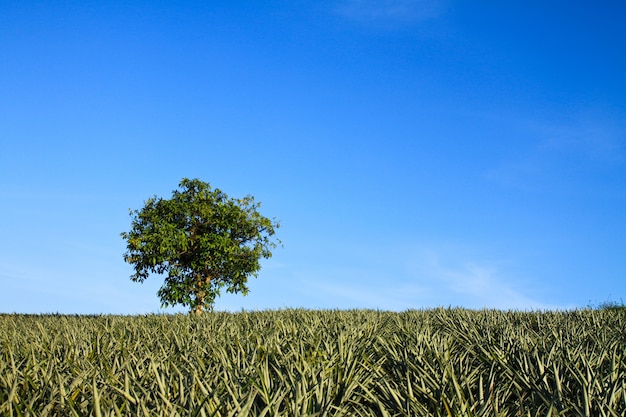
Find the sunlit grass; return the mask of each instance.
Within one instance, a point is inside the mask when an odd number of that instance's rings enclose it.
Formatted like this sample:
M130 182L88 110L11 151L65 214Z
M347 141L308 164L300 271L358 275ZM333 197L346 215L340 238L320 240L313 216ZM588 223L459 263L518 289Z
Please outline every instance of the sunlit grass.
M343 311L292 310L207 314L200 318L183 315L114 316L0 315L0 415L14 416L354 416L623 416L626 412L626 312L612 309L559 312L513 312L436 309L398 313L365 310Z

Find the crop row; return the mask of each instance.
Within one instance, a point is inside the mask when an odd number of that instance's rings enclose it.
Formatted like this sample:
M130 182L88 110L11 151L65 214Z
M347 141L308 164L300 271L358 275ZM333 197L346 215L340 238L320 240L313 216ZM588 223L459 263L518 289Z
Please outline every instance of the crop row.
M10 416L537 416L622 416L626 414L626 313L618 310L586 310L562 312L505 312L489 310L437 309L397 313L365 310L343 311L290 310L207 314L200 317L181 315L116 316L0 315L0 414Z

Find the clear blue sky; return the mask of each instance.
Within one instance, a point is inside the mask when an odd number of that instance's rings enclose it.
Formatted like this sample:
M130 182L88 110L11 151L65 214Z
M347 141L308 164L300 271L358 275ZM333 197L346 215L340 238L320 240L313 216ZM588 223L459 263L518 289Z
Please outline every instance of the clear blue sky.
M121 259L126 247L119 234L130 229L129 208L137 209L152 195L168 197L183 177L203 179L235 198L250 194L262 202L261 213L282 221L277 236L285 243L250 283L250 296L224 296L215 303L218 310L305 308L376 308L390 310L444 306L511 309L568 309L626 297L626 2L562 1L464 2L453 0L357 0L225 2L187 1L0 1L0 312L133 314L185 311L181 308L161 310L156 293L163 279L153 275L143 285L129 281L132 268Z

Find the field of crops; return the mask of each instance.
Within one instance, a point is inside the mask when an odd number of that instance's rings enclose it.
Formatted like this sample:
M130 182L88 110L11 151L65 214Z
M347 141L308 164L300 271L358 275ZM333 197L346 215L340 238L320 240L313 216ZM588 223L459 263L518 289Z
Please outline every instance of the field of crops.
M292 310L207 314L200 318L183 315L114 316L0 315L0 415L11 416L622 416L626 415L626 312L622 310L585 310L565 312L513 312L438 309L397 313L364 310L346 311Z

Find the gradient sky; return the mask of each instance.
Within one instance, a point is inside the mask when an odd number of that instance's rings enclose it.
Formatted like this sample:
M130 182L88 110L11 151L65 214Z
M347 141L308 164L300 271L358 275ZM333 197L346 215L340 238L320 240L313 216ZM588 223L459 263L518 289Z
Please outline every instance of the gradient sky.
M282 222L277 234L284 244L250 282L251 294L220 297L217 310L304 308L403 310L447 306L508 309L567 309L626 299L626 2L553 1L465 2L450 0L287 0L245 2L108 0L99 2L69 1L0 1L0 312L127 314L186 311L181 307L162 310L156 293L163 279L153 275L143 284L131 282L132 267L122 261L125 245L119 234L130 229L129 209L138 209L151 196L169 197L183 177L200 178L234 198L251 194L262 203L261 213Z

